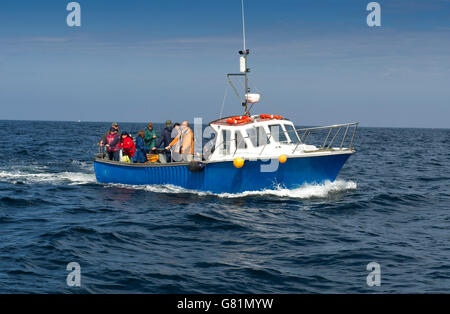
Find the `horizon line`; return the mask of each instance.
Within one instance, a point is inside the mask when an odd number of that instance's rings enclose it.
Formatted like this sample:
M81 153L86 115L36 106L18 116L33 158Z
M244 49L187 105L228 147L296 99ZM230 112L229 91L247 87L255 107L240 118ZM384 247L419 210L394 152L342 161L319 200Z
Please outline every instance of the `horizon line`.
M150 121L121 121L117 120L113 121L91 121L85 120L87 121L79 120L81 121L75 120L43 120L21 119L0 119L0 122L6 121L9 122L57 122L80 123L110 123L114 122L121 123L134 123L136 124L140 123L145 124ZM366 125L362 125L358 121L358 128L381 128L404 129L433 129L450 130L450 127L427 127L405 126L378 126ZM323 125L299 125L305 127L314 127L321 126ZM151 121L149 122L160 124L165 124L165 121L159 122L155 122ZM207 125L210 123L202 123Z

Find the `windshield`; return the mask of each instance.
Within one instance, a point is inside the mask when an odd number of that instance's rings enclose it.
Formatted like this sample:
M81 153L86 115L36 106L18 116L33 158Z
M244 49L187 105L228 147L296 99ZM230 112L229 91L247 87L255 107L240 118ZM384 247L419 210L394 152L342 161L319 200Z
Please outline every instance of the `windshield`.
M270 135L271 142L272 141L283 143L287 143L288 141L284 131L283 130L280 124L275 124L277 125L269 125Z
M285 124L285 127L289 137L292 143L296 144L300 143L300 140L296 131L293 126L289 124Z

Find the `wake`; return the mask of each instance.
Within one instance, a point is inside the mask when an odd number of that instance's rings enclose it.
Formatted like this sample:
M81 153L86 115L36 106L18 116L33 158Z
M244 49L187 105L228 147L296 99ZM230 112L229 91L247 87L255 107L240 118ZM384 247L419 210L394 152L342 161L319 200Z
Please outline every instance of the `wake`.
M105 187L115 187L138 190L142 190L155 193L178 194L192 194L200 196L213 196L225 199L256 197L271 197L301 199L320 198L325 198L334 194L353 190L357 189L357 185L354 181L337 180L333 182L327 181L321 184L305 184L295 189L287 189L280 186L260 191L248 191L240 193L216 193L185 189L177 186L169 185L156 185L138 186L119 184L106 184ZM27 184L40 184L38 183L55 184L82 185L97 182L95 175L91 172L94 168L89 163L73 161L71 162L80 168L74 172L67 171L54 173L49 172L46 166L34 166L28 169L16 169L0 170L0 182L4 182L16 184L22 183Z
M0 182L6 182L15 184L20 183L30 184L37 183L43 183L56 184L67 183L70 185L75 185L91 183L95 183L96 179L94 174L90 174L78 172L70 172L48 173L29 173L21 171L0 171Z
M333 182L327 181L321 184L306 184L292 190L280 187L277 187L273 189L267 189L260 191L248 191L240 193L216 193L185 189L177 186L168 185L137 186L118 184L107 184L106 187L117 187L129 189L142 190L155 193L180 194L194 194L200 196L214 196L227 199L253 197L270 196L284 198L306 199L313 198L325 198L333 194L357 189L357 185L354 181L337 180Z

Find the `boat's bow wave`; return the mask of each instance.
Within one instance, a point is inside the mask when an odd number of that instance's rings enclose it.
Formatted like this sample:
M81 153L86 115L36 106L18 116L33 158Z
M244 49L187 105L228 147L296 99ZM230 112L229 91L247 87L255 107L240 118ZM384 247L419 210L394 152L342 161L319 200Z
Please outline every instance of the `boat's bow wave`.
M357 189L357 184L353 181L337 180L333 182L327 181L321 184L305 184L298 188L294 189L286 189L279 186L273 188L260 191L248 191L240 193L215 193L192 190L182 188L177 186L169 185L159 185L137 186L118 184L107 184L106 187L118 187L132 189L143 190L156 193L181 194L184 193L196 194L200 196L215 196L221 198L234 198L257 197L269 197L292 198L300 199L321 198L325 198L334 194Z

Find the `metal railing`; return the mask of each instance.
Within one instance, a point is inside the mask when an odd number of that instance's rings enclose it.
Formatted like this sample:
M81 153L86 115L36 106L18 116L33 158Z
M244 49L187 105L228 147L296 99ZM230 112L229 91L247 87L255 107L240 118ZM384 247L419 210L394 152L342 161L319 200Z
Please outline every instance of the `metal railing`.
M306 145L313 145L318 148L311 151L312 152L331 150L338 148L341 150L353 150L353 144L357 129L359 123L346 123L348 124L343 124L319 127L306 128L286 130L284 132L288 134L291 141L289 142L280 142L283 143L290 143L296 146L295 147L292 152L293 154L301 144ZM271 141L273 133L269 133L267 138L259 154L261 156L266 147ZM226 142L230 145L231 139L220 142L219 147L222 147L223 143ZM232 151L225 154L235 156L237 149L237 145L233 153ZM248 136L243 136L243 138L251 138ZM337 146L331 146L336 143L337 143Z
M343 124L320 127L305 128L294 130L299 136L299 141L295 147L293 151L294 153L300 144L309 145L315 145L320 150L330 150L335 148L353 150L353 143L358 125L358 123L349 123ZM331 146L336 143L338 143L336 147Z

